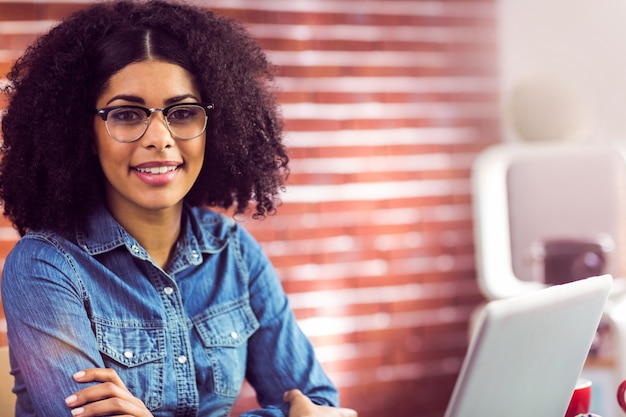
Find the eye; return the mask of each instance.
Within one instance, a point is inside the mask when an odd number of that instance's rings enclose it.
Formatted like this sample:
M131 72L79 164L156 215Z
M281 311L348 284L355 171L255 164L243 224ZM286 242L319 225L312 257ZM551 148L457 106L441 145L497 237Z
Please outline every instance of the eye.
M172 123L187 123L193 121L198 117L201 116L203 117L202 110L199 106L178 106L173 108L168 112L167 116L168 120Z
M146 117L145 113L140 110L136 108L125 107L121 107L113 110L109 113L108 117L113 123L122 124L138 124L143 122Z

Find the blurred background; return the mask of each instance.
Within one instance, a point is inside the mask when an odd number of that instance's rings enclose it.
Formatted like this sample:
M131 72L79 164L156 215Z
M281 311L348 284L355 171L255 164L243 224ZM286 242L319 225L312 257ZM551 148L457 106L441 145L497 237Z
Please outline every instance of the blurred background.
M486 298L477 280L472 199L472 165L482 150L500 143L563 140L612 143L623 135L626 118L620 116L626 100L620 87L626 56L618 41L626 5L617 1L541 0L195 0L197 4L240 20L259 41L277 68L277 80L292 161L290 182L277 215L258 222L247 218L243 224L257 237L273 262L301 326L314 343L318 357L341 391L343 406L359 409L359 416L441 417L450 396L468 344L468 326L472 313ZM89 4L89 0L48 1L0 0L0 84L14 61L34 39L70 13ZM6 220L0 221L0 264L18 237ZM254 406L254 394L247 385L233 415ZM6 323L0 319L0 345L6 345ZM0 109L7 105L0 96Z

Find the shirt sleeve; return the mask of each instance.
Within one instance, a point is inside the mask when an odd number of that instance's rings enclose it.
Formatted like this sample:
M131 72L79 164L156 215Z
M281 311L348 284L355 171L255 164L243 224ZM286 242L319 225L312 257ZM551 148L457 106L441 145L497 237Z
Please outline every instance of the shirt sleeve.
M288 413L288 409L285 413L282 408L271 406L261 409L259 409L248 411L240 415L239 417L285 417Z
M258 402L268 414L257 414L243 414L247 417L258 416L288 416L289 405L283 401L283 395L287 390L298 389L318 405L339 406L337 390L325 373L315 356L313 346L298 326L280 282L271 264L258 245L248 233L240 229L240 245L244 260L249 269L250 280L249 287L252 308L260 324L260 328L252 336L249 341L247 370L246 376L251 385L255 388ZM282 410L282 414L276 414L276 409Z
M52 242L26 237L19 241L7 258L2 272L2 299L7 322L12 368L15 378L15 389L18 399L16 416L53 416L69 415L69 409L63 401L68 396L88 385L74 382L72 374L82 369L104 366L86 312L81 288L75 276L69 260Z

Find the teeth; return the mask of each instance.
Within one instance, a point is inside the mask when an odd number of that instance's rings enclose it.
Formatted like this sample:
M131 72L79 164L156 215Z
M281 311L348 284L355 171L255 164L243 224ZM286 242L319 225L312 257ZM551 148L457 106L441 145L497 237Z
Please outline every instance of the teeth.
M162 167L140 168L135 168L138 172L154 174L164 174L168 172L170 172L176 169L178 167L174 166L162 166Z

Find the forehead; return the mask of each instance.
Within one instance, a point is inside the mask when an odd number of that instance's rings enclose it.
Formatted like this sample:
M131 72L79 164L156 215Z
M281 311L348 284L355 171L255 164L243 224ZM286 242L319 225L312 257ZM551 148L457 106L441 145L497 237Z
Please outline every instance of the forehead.
M160 61L143 61L130 64L123 68L112 76L100 97L99 101L112 99L119 95L139 97L145 101L163 101L174 97L192 94L198 98L198 91L194 84L192 76L181 66L171 63Z

